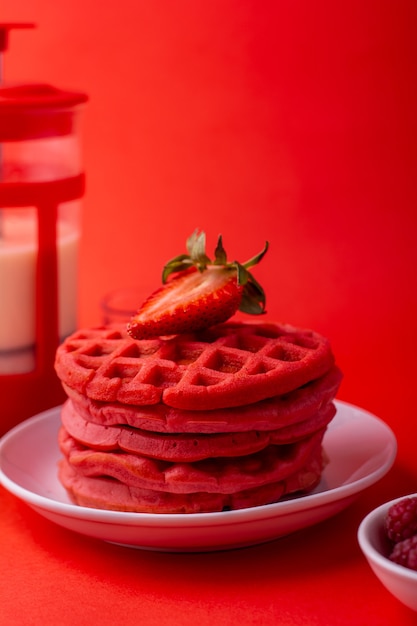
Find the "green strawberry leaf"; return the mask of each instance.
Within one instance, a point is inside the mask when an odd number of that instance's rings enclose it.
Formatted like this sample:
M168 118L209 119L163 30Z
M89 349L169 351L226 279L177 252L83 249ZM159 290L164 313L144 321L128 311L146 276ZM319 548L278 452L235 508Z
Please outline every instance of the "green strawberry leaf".
M183 271L194 265L192 261L188 255L182 254L170 260L164 267L162 273L162 283L165 284L169 275L178 272Z
M248 281L250 277L250 274L243 265L236 261L232 264L236 267L237 271L237 281L238 285L245 285Z
M253 282L248 282L245 286L243 291L242 298L239 308L240 311L253 315L265 314L265 295L263 290L257 281Z
M227 265L227 255L225 249L223 248L222 237L223 236L219 235L217 245L215 251L215 257L214 264L219 265Z
M200 234L197 230L187 239L187 248L189 252L189 255L192 261L197 267L200 271L203 271L211 261L207 255L205 251L206 243L206 237L204 232L200 232Z
M269 247L269 243L267 240L265 243L264 249L257 255L243 264L245 268L249 268L259 263L260 261L266 253Z

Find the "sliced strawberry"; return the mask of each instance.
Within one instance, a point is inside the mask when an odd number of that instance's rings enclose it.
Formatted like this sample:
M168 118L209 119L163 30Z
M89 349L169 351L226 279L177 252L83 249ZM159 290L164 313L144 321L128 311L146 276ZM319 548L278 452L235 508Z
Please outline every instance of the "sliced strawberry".
M228 263L221 236L218 241L213 262L205 254L205 234L195 232L187 241L188 254L179 255L165 265L162 277L163 285L147 299L128 325L127 330L132 337L137 339L186 333L204 329L227 320L239 310L252 314L261 314L265 312L265 295L261 287L247 269L258 263L267 251L268 243L260 254L243 264L236 262Z

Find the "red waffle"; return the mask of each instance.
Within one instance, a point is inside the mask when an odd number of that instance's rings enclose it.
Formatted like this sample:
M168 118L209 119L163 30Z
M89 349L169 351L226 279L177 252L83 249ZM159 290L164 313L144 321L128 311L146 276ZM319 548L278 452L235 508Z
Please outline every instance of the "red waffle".
M121 426L104 426L87 421L77 412L69 399L64 405L62 411L62 422L68 434L83 446L100 451L122 451L171 462L192 462L208 458L223 457L234 457L251 454L263 449L272 444L290 444L326 427L337 411L331 402L307 420L271 431L248 431L240 433L223 433L207 434L185 433L181 434L165 433L155 433L134 428Z
M252 405L208 411L185 411L162 404L140 407L118 403L106 403L95 401L64 385L66 391L78 413L87 421L106 426L119 425L126 425L143 430L165 433L217 433L272 430L310 419L324 406L334 399L343 376L337 367L333 367L330 371L320 378L284 395L264 400Z
M57 349L56 372L64 384L93 400L143 406L161 403L185 410L206 410L245 405L289 392L325 374L335 364L328 340L312 331L296 329L290 326L267 323L248 323L242 324L229 322L209 329L204 332L152 340L134 340L129 337L124 327L104 328L76 332Z
M320 448L318 447L305 466L282 481L266 484L253 489L247 489L230 494L200 492L187 494L180 494L128 486L116 480L104 477L90 477L80 474L64 459L60 462L59 471L60 480L75 503L87 507L111 510L158 514L215 512L257 506L275 502L284 496L296 492L309 492L319 483L322 470L322 461Z
M324 430L320 431L293 444L285 445L271 445L254 454L236 458L227 458L207 459L190 463L173 463L128 453L95 451L80 445L62 427L59 439L62 452L71 466L80 474L91 477L106 476L116 479L129 486L173 493L193 493L197 492L220 493L232 493L246 489L258 487L265 484L284 480L297 471L304 467L313 452L322 441Z

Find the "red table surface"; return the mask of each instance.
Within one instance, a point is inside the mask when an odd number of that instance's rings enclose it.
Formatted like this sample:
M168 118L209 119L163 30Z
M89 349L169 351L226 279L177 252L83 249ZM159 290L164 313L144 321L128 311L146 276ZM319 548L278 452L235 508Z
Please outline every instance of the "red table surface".
M79 0L51 3L46 0L2 0L2 21L36 21L38 30L12 33L6 64L6 79L42 81L89 93L82 132L87 177L80 268L79 325L86 326L100 322L99 301L104 293L118 287L138 284L144 293L158 282L163 262L184 250L184 240L197 226L206 230L211 250L220 231L229 255L244 260L259 251L267 238L272 246L255 273L267 290L268 318L316 329L329 337L345 378L338 397L371 411L388 423L398 439L398 457L392 470L345 511L315 526L261 546L208 554L173 554L129 549L96 541L63 529L47 521L0 487L0 623L23 625L109 624L292 625L315 626L416 624L417 616L388 594L370 570L359 549L355 533L362 518L375 505L417 489L415 397L417 332L416 213L416 39L413 32L417 6L412 0L331 2L231 0L162 2L91 3Z

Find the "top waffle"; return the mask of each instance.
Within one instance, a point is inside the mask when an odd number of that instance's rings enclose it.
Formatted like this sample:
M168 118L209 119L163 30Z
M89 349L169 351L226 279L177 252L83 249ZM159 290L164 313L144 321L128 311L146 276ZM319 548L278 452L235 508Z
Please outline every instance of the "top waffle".
M57 350L55 367L59 377L64 384L93 400L143 406L163 403L172 407L188 410L208 410L244 405L289 392L325 374L334 365L334 359L328 340L313 331L297 329L291 326L268 323L235 323L229 322L198 333L145 340L133 340L122 326L107 327L78 331L66 339Z

